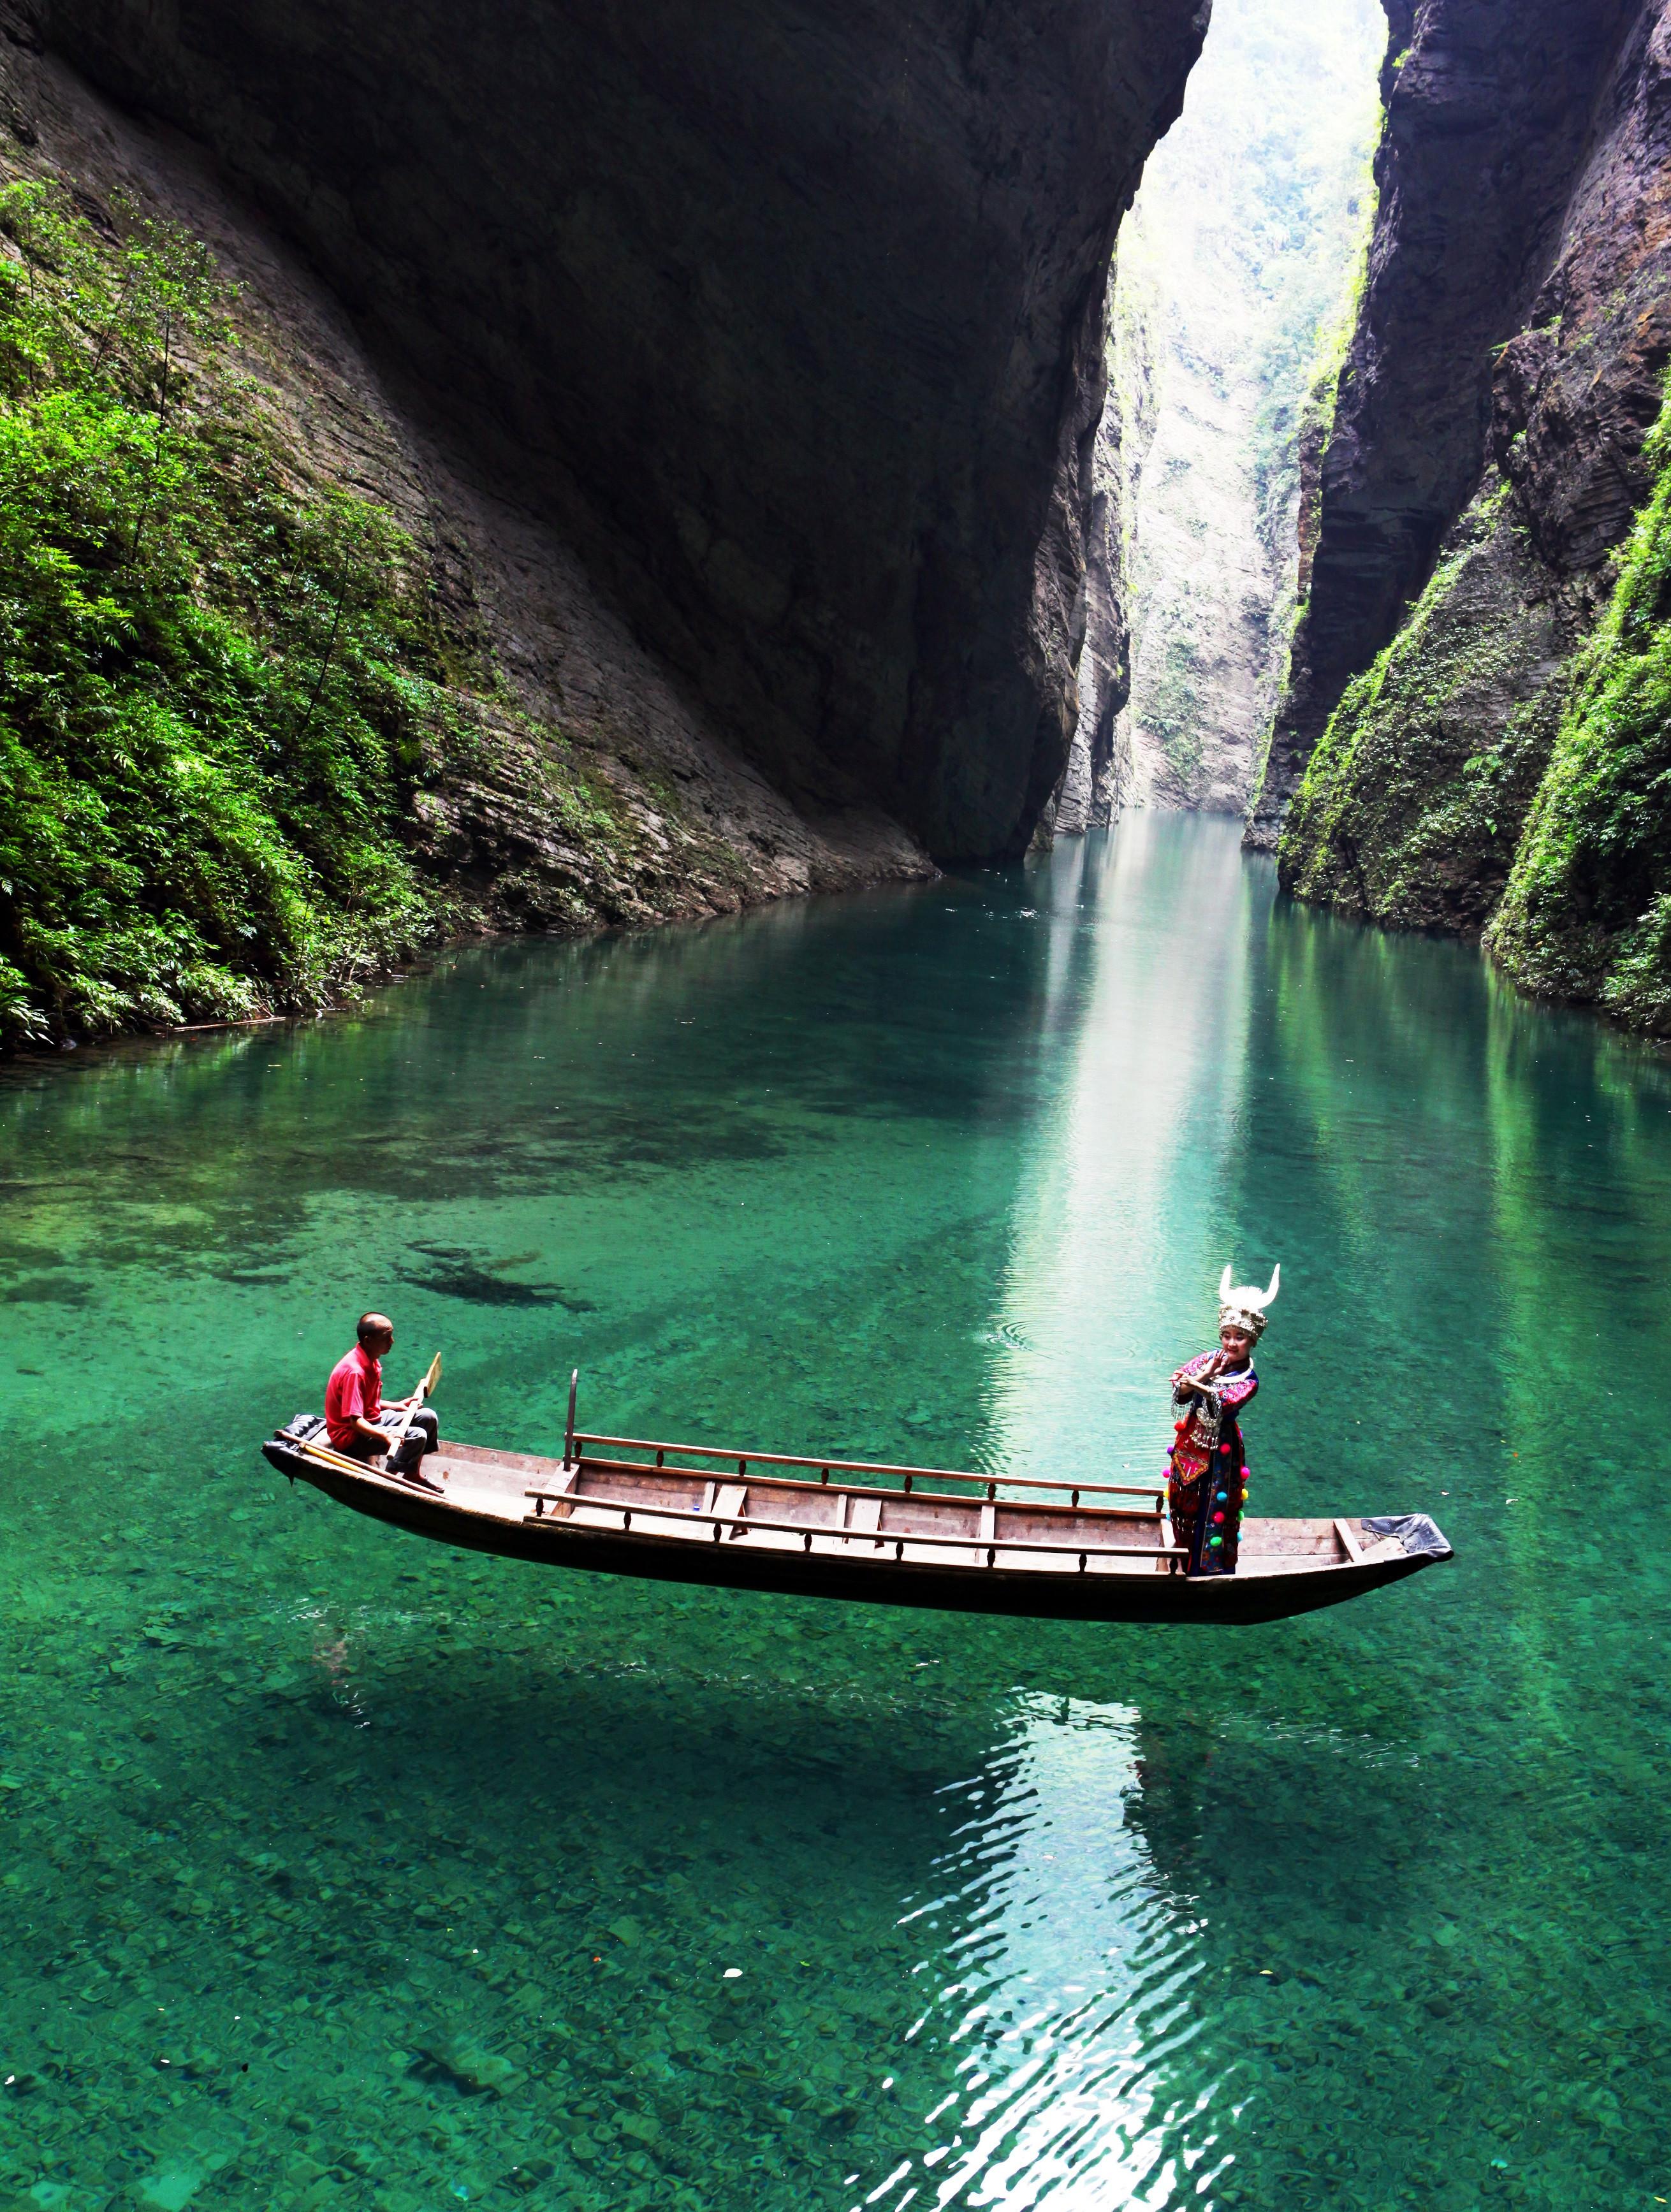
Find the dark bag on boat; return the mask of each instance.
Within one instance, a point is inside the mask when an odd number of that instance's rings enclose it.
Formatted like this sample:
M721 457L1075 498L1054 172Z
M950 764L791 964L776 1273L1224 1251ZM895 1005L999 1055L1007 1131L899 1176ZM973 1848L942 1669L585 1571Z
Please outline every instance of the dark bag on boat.
M326 1424L323 1417L307 1413L302 1413L296 1415L276 1432L277 1436L298 1443L311 1442L321 1436L326 1429Z
M1452 1548L1431 1517L1425 1514L1365 1518L1362 1524L1366 1532L1376 1537L1395 1536L1401 1541L1407 1555L1444 1559L1453 1556Z

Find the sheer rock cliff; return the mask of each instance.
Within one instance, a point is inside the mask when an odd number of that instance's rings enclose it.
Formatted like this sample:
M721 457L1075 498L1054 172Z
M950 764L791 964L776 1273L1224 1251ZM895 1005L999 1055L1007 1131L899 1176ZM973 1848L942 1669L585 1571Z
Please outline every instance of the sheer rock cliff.
M919 844L874 809L810 823L732 744L720 720L641 643L560 534L520 501L488 488L374 361L341 307L302 258L226 185L198 148L116 109L66 64L15 40L0 40L0 176L54 179L103 230L122 195L204 240L236 295L238 361L287 480L299 488L346 490L373 503L412 538L458 672L451 698L475 742L416 771L410 838L422 873L479 927L574 928L699 916L787 894L930 872Z
M1091 493L1085 532L1087 576L1085 634L1079 667L1077 722L1066 773L1046 829L1065 836L1109 827L1117 819L1131 792L1133 758L1128 710L1131 690L1131 635L1127 608L1133 520L1138 490L1155 430L1154 333L1145 300L1133 301L1132 286L1110 279L1104 341L1107 390L1091 456Z
M210 0L139 9L117 0L45 0L22 26L125 106L187 133L325 278L401 405L433 422L469 474L560 550L580 593L610 608L653 680L793 811L811 848L841 855L830 872L890 872L912 843L939 858L993 858L1021 850L1060 780L1075 718L1093 435L1101 405L1103 299L1114 233L1151 146L1175 115L1206 22L1206 0L830 5L830 0L731 0L720 16L657 0L628 11L593 0L374 7L368 0L282 0L258 9Z
M1269 842L1297 781L1279 852L1289 887L1385 923L1479 933L1516 980L1543 992L1595 1001L1642 1028L1671 1029L1671 788L1662 668L1668 650L1662 411L1671 349L1671 8L1665 0L1546 0L1506 10L1488 0L1429 0L1392 89L1371 283L1341 386L1335 434L1325 459L1320 539L1296 675L1254 839Z
M1642 0L1387 0L1393 36L1383 84L1387 118L1376 164L1378 205L1362 308L1340 377L1334 428L1324 462L1309 602L1296 636L1291 677L1249 834L1250 844L1273 848L1300 777L1346 687L1386 646L1433 572L1442 542L1480 486L1489 457L1498 349L1548 315L1534 305L1570 244L1582 179L1607 125L1597 109ZM1595 307L1575 303L1565 343L1595 343ZM1632 220L1628 206L1601 216L1607 228Z

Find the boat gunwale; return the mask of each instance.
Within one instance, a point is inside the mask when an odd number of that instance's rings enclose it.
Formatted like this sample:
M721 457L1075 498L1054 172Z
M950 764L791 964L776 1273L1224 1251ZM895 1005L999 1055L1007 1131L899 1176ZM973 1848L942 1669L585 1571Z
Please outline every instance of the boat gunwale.
M401 1476L353 1459L326 1443L275 1437L272 1443L301 1457L364 1483L374 1492L408 1501L481 1525L510 1528L529 1527L560 1529L586 1537L608 1537L644 1547L671 1546L686 1553L693 1548L672 1536L654 1531L590 1525L574 1517L574 1506L590 1507L625 1515L638 1511L650 1517L675 1521L699 1517L689 1510L660 1504L630 1506L623 1501L586 1497L571 1489L550 1491L525 1486L523 1497L544 1498L571 1507L568 1513L511 1516L488 1511L428 1487L418 1488ZM1178 1575L1175 1562L1187 1556L1181 1547L1146 1547L1051 1546L1008 1539L983 1543L979 1537L941 1536L932 1532L880 1534L866 1530L823 1529L803 1523L780 1524L783 1533L846 1538L839 1549L816 1552L805 1546L799 1556L848 1560L854 1567L896 1570L926 1567L984 1579L990 1574L1041 1572L1025 1565L981 1566L952 1561L910 1561L899 1553L889 1559L887 1547L916 1544L1005 1553L1030 1551L1063 1556L1076 1554L1145 1559L1169 1562L1169 1579ZM1370 1559L1317 1558L1312 1554L1248 1551L1247 1562L1293 1559L1295 1565L1255 1571L1254 1580L1334 1573L1382 1563ZM501 1464L492 1448L463 1445L442 1439L438 1448L438 1458L461 1449L474 1455L465 1465ZM901 1498L907 1493L829 1485L828 1493ZM703 1522L747 1528L749 1516L700 1516ZM1299 1516L1292 1525L1321 1529L1333 1525L1325 1516ZM586 1462L564 1462L545 1458L544 1465L572 1468L577 1480ZM762 1547L772 1556L796 1557L787 1547ZM825 1494L824 1485L795 1484L793 1488ZM1018 1510L1045 1512L1072 1509L1024 1505ZM653 1467L641 1470L650 1474L681 1472ZM744 1556L722 1545L721 1556L732 1558ZM1237 1577L1188 1577L1185 1581L1232 1580ZM539 1459L541 1455L513 1454L506 1458ZM980 1505L983 1501L972 1498L945 1501ZM755 1527L780 1526L756 1520ZM1048 1576L1054 1583L1062 1577Z
M982 1574L993 1566L994 1553L1029 1553L1053 1556L1079 1556L1082 1568L1091 1557L1134 1558L1173 1563L1188 1558L1185 1547L1065 1544L921 1532L849 1530L838 1526L764 1520L743 1513L724 1514L657 1505L641 1506L615 1500L581 1496L573 1491L556 1492L528 1489L525 1496L568 1506L569 1511L548 1515L538 1511L521 1516L526 1525L586 1527L574 1521L575 1508L588 1508L623 1514L626 1524L617 1534L630 1535L632 1514L714 1528L716 1542L726 1527L738 1536L755 1529L802 1536L804 1552L811 1552L813 1538L822 1536L848 1546L870 1547L872 1553L896 1547L893 1562L866 1556L867 1564L903 1564L906 1546L922 1545L987 1553L987 1566L971 1570ZM898 1497L899 1492L861 1493L832 1485L834 1495L875 1494ZM946 1564L970 1571L968 1563L952 1561Z
M1064 1516L1089 1513L1121 1519L1158 1520L1165 1517L1158 1510L1146 1513L1136 1507L1066 1504L1044 1500L1005 1500L938 1492L913 1493L906 1490L854 1485L802 1482L787 1476L764 1477L760 1486L787 1488L802 1494L862 1498L979 1507L985 1505L1005 1506L1012 1511L1046 1516ZM650 1476L684 1475L696 1481L714 1482L718 1479L702 1469L629 1462L603 1462L582 1458L564 1462L531 1454L497 1453L489 1447L463 1445L445 1438L438 1443L437 1456L444 1460L448 1451L469 1453L463 1465L495 1467L510 1474L526 1472L514 1462L532 1460L547 1466L572 1470L575 1482L587 1470ZM355 1458L318 1439L283 1439L297 1454L350 1474L383 1484L399 1494L408 1494L412 1487L404 1478ZM524 1497L539 1497L617 1510L669 1513L677 1510L667 1506L624 1506L622 1501L583 1496L575 1489L540 1489L531 1486L524 1489ZM762 1455L758 1463L835 1466L845 1463L808 1460L770 1461ZM1049 1483L1018 1477L1040 1488L1072 1491L1090 1486ZM1006 1480L944 1474L942 1479L987 1483ZM433 1495L460 1511L479 1515L479 1508L459 1505L436 1492ZM969 1538L935 1538L932 1540L964 1542L980 1547L979 1535ZM1154 1548L1156 1556L1166 1556L1161 1547L1133 1547L1145 1553ZM1131 1493L1145 1496L1164 1497L1164 1493L1153 1491ZM927 1533L905 1540L931 1540ZM1062 1550L1079 1550L1085 1547L1064 1546ZM870 1532L854 1531L843 1534L865 1534ZM999 1548L1009 1548L1008 1539Z
M794 1545L695 1542L645 1528L623 1532L611 1516L513 1516L355 1461L331 1449L277 1431L262 1449L273 1468L387 1527L479 1553L641 1579L733 1591L896 1606L1017 1620L1161 1626L1249 1626L1303 1616L1406 1579L1436 1560L1387 1547L1355 1561L1335 1553L1244 1552L1238 1573L1210 1577L1118 1568L1101 1573L1052 1571L1018 1546L1000 1542L993 1568L937 1557L939 1547L907 1537L902 1558L875 1548L870 1530L842 1531L859 1540L806 1549ZM440 1459L453 1452L457 1472L501 1466L529 1480L563 1462L533 1454L507 1454L443 1439ZM1291 1529L1312 1538L1334 1527L1329 1519L1309 1516L1264 1524L1273 1533ZM645 1507L646 1521L678 1520L680 1510ZM1160 1568L1164 1552L1140 1548Z
M1164 1491L1161 1486L1133 1494L1157 1498L1156 1508L1055 1502L1044 1499L1013 1499L842 1483L812 1483L782 1475L767 1475L756 1481L750 1476L738 1477L751 1487L781 1487L802 1494L875 1498L886 1500L982 1506L988 1504L1012 1511L1050 1515L1095 1514L1121 1519L1158 1519ZM672 1464L649 1465L637 1462L581 1459L562 1463L581 1472L654 1475L684 1475L698 1481L716 1482L720 1479L708 1470ZM1018 1478L1038 1488L1079 1492L1092 1486ZM987 1486L1010 1479L938 1474L936 1479L977 1482ZM787 1463L824 1467L825 1462L796 1461ZM574 1492L550 1492L551 1496L576 1496Z
M814 1455L775 1454L578 1432L568 1440L574 1446L598 1445L737 1462L741 1471L753 1465L814 1467L823 1471L896 1475L906 1478L964 1482L981 1486L987 1493L986 1502L995 1503L998 1486L1138 1497L1164 1497L1166 1480L1142 1485L1055 1481L1042 1479L885 1463L860 1462ZM621 1462L606 1463L637 1470L642 1462ZM585 1459L584 1452L566 1457L564 1465ZM659 1462L642 1468L650 1473L664 1471ZM822 1483L812 1487L849 1488L857 1486Z

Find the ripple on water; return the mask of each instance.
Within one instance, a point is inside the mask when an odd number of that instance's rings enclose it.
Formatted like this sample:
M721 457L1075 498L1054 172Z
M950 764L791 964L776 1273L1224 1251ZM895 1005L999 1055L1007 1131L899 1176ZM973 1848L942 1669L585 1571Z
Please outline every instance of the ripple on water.
M657 938L477 948L349 1021L89 1055L1 1081L0 1350L13 1452L1 1531L0 2208L538 2205L713 2212L944 2205L1561 2212L1664 2196L1662 2113L1671 2095L1663 1492L1637 1477L1671 1376L1671 1081L1663 1066L1583 1023L1505 999L1468 948L1374 937L1283 904L1225 825L1138 817L946 908L941 890L848 899ZM635 1429L1042 1475L1154 1468L1170 1367L1209 1334L1224 1259L1285 1268L1249 1437L1268 1510L1435 1510L1459 1548L1455 1566L1364 1605L1259 1633L1206 1638L873 1612L573 1579L402 1540L273 1480L250 1440L310 1400L366 1304L396 1312L403 1382L443 1347L448 1426L536 1449L561 1436L572 1365L592 1416Z

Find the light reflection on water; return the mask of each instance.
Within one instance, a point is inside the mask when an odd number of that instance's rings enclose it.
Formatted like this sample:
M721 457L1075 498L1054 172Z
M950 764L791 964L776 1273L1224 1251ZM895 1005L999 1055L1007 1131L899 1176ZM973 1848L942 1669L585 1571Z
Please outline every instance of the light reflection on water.
M1180 841L1168 817L1129 816L1115 846L1078 840L1060 855L1043 917L1050 947L1040 1028L1060 1035L1062 1069L1037 1117L1021 1170L1004 1292L1005 1332L1023 1356L1002 1361L996 1380L999 1465L1036 1477L1072 1464L1091 1438L1119 1443L1121 1468L1151 1475L1160 1465L1154 1388L1217 1318L1200 1294L1231 1257L1252 1267L1263 1255L1229 1251L1224 1228L1240 1164L1236 1144L1247 1071L1250 945L1244 878L1224 868L1213 842Z
M1178 2115L1167 2104L1168 2057L1192 2035L1188 1987L1194 1971L1188 1923L1161 1895L1141 1833L1128 1820L1128 1802L1139 1790L1135 1712L1036 1697L1018 1699L1007 1736L974 1778L942 1793L963 1817L934 1874L945 1890L911 1917L943 1938L934 1967L951 1973L916 2028L956 2056L957 2082L934 2114L946 2130L918 2161L936 2202L1027 2207L1047 2200L1085 2208L1164 2203L1188 2172L1199 2178L1211 2136L1190 2128L1171 2141ZM900 2207L918 2191L869 2199Z
M1651 2201L1671 2084L1667 1499L1648 1446L1671 1414L1671 1079L1651 1054L1498 992L1467 948L1374 936L1282 904L1228 823L1139 817L1038 866L630 940L474 948L345 1020L105 1054L0 1077L0 1391L12 1437L0 1530L0 2207L560 2205L580 2212L769 2212L915 2206L1546 2209ZM1343 1612L1249 1634L1198 1637L900 1613L572 1578L400 1540L271 1480L252 1440L318 1391L362 1306L395 1311L402 1375L443 1346L449 1431L550 1449L578 1361L585 1417L667 1433L1030 1473L1158 1466L1170 1366L1208 1339L1223 1260L1285 1268L1249 1434L1261 1504L1273 1513L1431 1509L1459 1546L1455 1566Z

